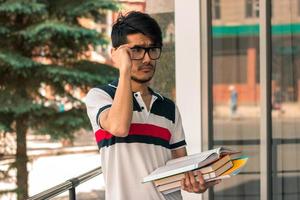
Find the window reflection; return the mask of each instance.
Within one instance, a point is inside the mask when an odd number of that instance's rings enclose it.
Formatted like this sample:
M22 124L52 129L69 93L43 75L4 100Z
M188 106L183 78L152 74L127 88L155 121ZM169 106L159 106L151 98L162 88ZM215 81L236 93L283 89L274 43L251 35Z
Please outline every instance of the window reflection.
M246 17L249 18L255 17L258 18L259 16L259 0L246 0Z
M219 0L220 14L220 19L216 20L213 14L212 23L212 36L213 90L213 137L214 139L213 144L216 146L227 146L241 150L251 157L251 162L247 165L242 174L229 180L224 180L225 183L219 185L214 188L214 199L226 199L230 200L251 199L260 199L259 150L259 123L260 119L259 100L259 27L258 22L259 8L258 1L255 0L251 1ZM215 4L212 4L212 13L215 13Z
M273 148L272 154L273 162L273 199L300 199L300 158L299 154L300 146L299 126L300 114L299 94L300 88L300 72L299 67L300 61L299 57L300 51L300 28L299 7L300 1L290 0L281 1L277 0L272 0L273 7L272 26L272 99L272 139Z
M212 3L212 17L215 21L216 20L221 18L221 13L220 0L213 0Z

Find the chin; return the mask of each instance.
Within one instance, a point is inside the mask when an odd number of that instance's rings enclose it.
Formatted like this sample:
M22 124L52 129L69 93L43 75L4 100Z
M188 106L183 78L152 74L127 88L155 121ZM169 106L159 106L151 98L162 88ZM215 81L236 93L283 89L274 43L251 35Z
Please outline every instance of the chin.
M140 77L132 77L131 79L135 81L135 82L142 83L147 83L152 80L152 77L154 76L149 76L151 77L142 77L144 78Z

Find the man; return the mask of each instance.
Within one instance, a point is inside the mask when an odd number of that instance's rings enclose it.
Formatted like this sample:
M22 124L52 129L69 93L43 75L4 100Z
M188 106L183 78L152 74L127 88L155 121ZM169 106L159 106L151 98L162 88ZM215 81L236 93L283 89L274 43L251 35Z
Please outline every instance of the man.
M174 158L186 156L185 139L179 112L175 104L170 100L153 91L148 85L154 74L156 65L156 61L160 58L162 45L162 34L160 28L155 20L146 14L138 12L131 12L124 16L120 16L113 26L111 36L113 46L112 53L112 59L119 72L119 80L105 86L91 89L88 94L86 100L87 110L95 135L100 151L103 171L106 188L106 200L152 200L175 199L182 199L180 192L165 196L158 192L152 183L141 183L142 179L155 169L165 164L167 160ZM219 182L205 183L199 171L200 181L196 181L192 173L186 173L186 177L182 181L182 187L185 191L200 193Z

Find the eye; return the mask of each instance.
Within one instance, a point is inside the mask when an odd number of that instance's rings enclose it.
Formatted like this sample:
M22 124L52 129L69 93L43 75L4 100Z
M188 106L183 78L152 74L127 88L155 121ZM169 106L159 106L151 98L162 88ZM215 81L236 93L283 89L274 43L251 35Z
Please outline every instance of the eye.
M134 47L133 49L132 47L132 52L135 53L140 53L144 51L144 49L139 47Z
M158 52L160 49L156 47L152 47L154 48L150 48L150 52Z

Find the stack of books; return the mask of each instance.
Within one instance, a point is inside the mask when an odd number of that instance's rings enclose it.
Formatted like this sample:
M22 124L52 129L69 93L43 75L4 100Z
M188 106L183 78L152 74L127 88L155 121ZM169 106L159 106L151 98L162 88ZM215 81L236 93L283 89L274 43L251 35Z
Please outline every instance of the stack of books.
M221 179L229 178L239 173L240 171L245 165L247 163L248 157L243 155L238 151L223 147L219 147L211 150L175 159L168 161L165 166L160 167L147 176L143 178L143 183L147 182L152 181L159 191L164 194L168 194L180 190L181 186L181 181L185 176L185 172L192 171L194 174L197 181L197 171L200 171L203 177L207 181L211 181Z

